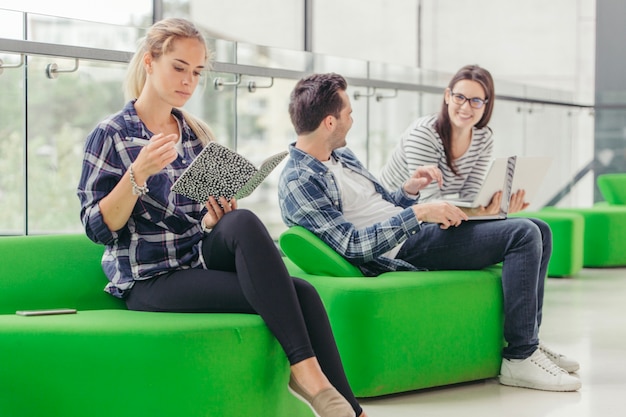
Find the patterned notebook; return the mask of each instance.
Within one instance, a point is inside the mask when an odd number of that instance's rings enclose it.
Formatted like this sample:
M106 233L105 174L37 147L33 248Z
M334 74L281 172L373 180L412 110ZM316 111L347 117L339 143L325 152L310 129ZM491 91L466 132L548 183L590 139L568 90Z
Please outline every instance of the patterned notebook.
M198 155L177 181L172 186L171 190L199 202L205 203L211 195L215 197L223 196L229 199L233 197L240 199L251 194L287 155L288 151L283 151L268 158L262 163L258 169L246 158L226 147L215 142L210 142Z

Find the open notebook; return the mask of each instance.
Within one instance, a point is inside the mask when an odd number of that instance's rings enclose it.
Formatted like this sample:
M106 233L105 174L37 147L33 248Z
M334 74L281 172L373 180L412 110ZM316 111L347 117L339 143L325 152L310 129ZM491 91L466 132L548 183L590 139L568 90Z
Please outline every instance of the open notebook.
M210 196L218 197L223 196L228 200L234 197L240 199L251 194L287 155L288 151L283 151L269 157L261 163L258 169L246 158L232 150L215 142L210 142L198 155L184 172L172 186L172 191L204 204Z

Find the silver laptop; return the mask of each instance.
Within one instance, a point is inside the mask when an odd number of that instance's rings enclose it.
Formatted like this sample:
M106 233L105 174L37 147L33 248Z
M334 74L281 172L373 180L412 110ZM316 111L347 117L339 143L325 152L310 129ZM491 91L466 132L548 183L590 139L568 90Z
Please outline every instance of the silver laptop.
M532 202L546 174L551 163L551 157L520 157L512 156L503 158L497 158L492 161L480 190L472 199L451 199L444 196L443 200L459 207L467 207L472 208L481 206L486 207L490 202L494 194L499 191L503 191L501 208L499 213L494 215L470 216L469 220L480 220L503 219L507 217L510 199L511 195L521 189L525 190L525 198L527 202Z
M532 157L528 156L520 157L518 155L517 159L511 192L514 193L523 189L525 192L525 200L530 203L534 203L538 192L547 174L552 162L553 157Z
M506 186L506 178L507 166L509 158L507 157L493 159L488 169L480 189L473 197L465 199L458 196L443 196L441 199L459 207L475 208L481 206L485 207L488 206L493 196L496 192L504 190Z

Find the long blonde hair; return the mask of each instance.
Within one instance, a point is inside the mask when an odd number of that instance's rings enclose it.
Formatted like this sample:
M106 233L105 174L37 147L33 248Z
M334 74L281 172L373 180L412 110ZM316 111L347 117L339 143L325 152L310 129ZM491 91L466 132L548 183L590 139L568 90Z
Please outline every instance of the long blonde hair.
M175 40L191 38L196 39L204 45L207 59L207 70L210 70L210 52L207 46L205 38L192 22L179 18L169 18L154 23L143 38L139 40L137 49L129 64L124 85L124 92L126 100L136 99L141 93L146 81L146 72L143 62L143 56L148 51L155 60L172 49L172 45ZM187 123L194 133L204 144L214 140L214 136L208 124L184 109L180 108Z

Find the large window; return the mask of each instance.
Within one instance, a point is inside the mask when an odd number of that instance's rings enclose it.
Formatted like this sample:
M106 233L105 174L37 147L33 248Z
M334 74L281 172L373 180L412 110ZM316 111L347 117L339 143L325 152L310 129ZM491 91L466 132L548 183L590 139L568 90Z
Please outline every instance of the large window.
M81 164L84 140L97 123L123 106L122 82L128 60L147 24L135 25L108 24L0 10L0 56L5 66L0 74L1 101L0 125L0 234L34 234L82 231L76 190ZM285 147L296 138L287 113L289 94L298 78L309 72L337 72L347 77L350 85L348 92L352 102L354 125L347 138L348 144L376 175L382 168L402 132L415 118L438 110L450 73L421 70L413 66L299 51L295 48L268 46L253 42L237 42L215 36L217 23L208 34L211 47L214 51L215 69L185 107L211 124L220 143L235 149L256 163ZM539 204L550 202L593 157L593 113L577 105L573 93L504 82L496 77L497 102L491 125L495 133L497 155L546 155L554 157L549 178L542 187ZM258 190L239 204L257 212L276 239L284 229L277 202L277 182L281 165ZM591 179L586 178L557 203L563 205L586 206L593 201ZM289 1L277 7L300 22L283 29L291 34L302 33L302 3ZM189 13L196 3L165 1L165 12ZM257 11L259 22L269 26L273 21L256 9L258 5L244 12ZM234 2L243 8L244 1Z

